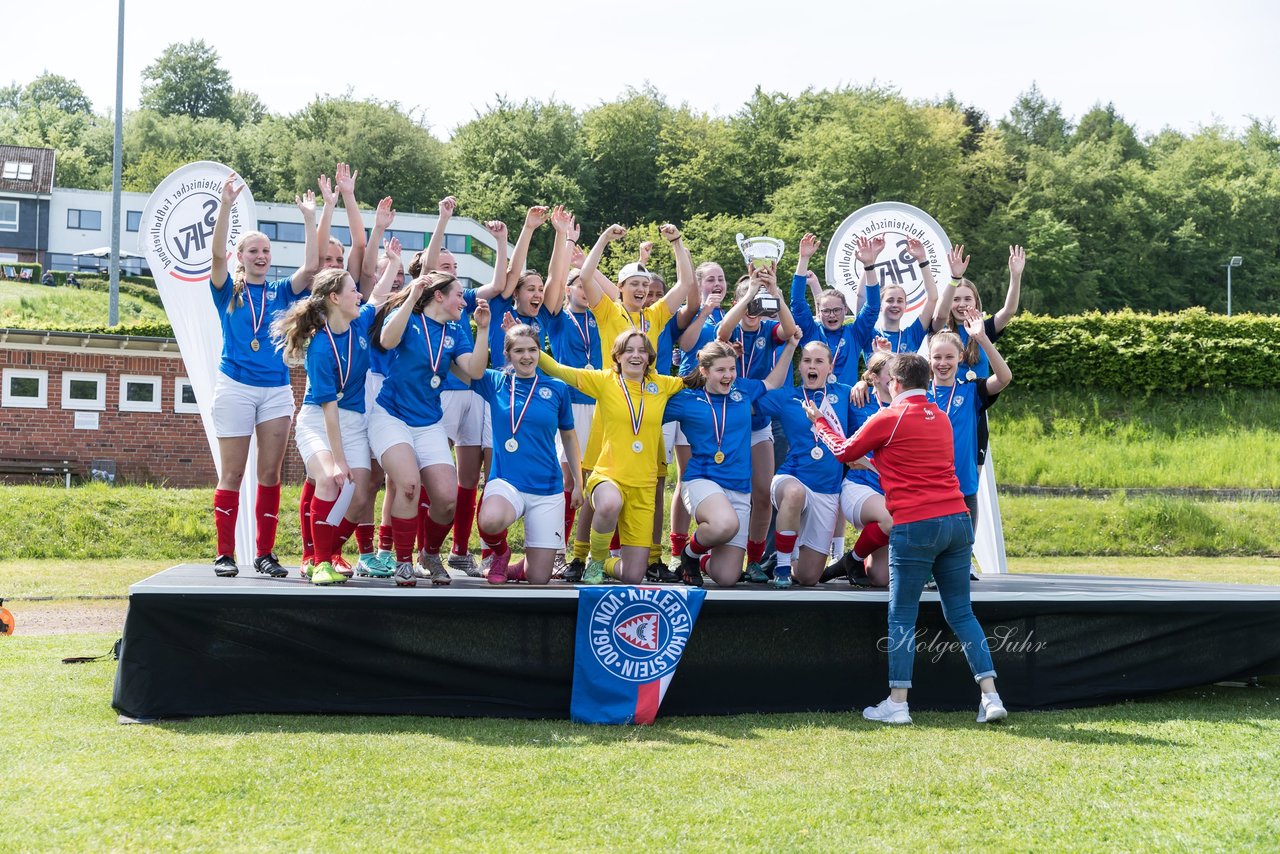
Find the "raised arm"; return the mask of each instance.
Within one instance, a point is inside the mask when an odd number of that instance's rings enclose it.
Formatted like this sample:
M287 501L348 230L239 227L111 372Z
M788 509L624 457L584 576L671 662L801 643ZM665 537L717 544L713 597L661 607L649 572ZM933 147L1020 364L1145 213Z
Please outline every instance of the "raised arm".
M733 333L745 316L750 303L754 300L763 284L762 281L753 276L748 285L748 290L742 299L738 301L727 311L717 329L717 339L726 342L731 341Z
M401 243L394 237L383 246L387 261L382 275L378 280L368 297L369 304L380 306L385 302L391 291L396 275L401 270Z
M941 290L936 308L932 317L932 330L940 330L948 325L954 299L955 288L963 277L971 258L965 255L963 244L952 247L947 256L951 274L950 280Z
M1010 368L995 346L986 335L984 319L980 315L976 314L965 321L965 328L971 339L978 341L980 347L987 356L991 369L991 374L986 381L987 391L992 394L997 394L1005 388L1012 382L1013 376Z
M713 294L702 304L696 315L683 330L677 343L681 350L687 352L695 348L700 338L702 329L714 310L720 306L719 300Z
M779 306L777 335L782 340L790 339L799 329L789 308L787 299L782 294L775 277L773 281L767 282L765 286L769 293L778 300Z
M583 262L581 277L585 298L589 307L595 307L604 297L604 293L596 279L599 263L608 244L625 236L627 232L625 228L618 224L614 224L604 229Z
M996 330L1003 330L1018 311L1020 300L1021 279L1025 266L1025 249L1019 245L1012 245L1010 249L1010 254L1008 263L1010 274L1009 286L1004 305L994 316Z
M554 233L554 242L545 285L543 304L551 314L558 314L564 302L563 297L569 270L570 253L568 236L573 223L573 215L558 204L552 212L550 218Z
M439 256L444 240L446 226L456 207L457 202L454 196L448 196L438 202L438 220L430 239L422 261L422 269L426 271L438 269Z
M355 183L359 170L353 170L345 163L337 163L335 175L335 183L346 210L351 238L351 246L346 270L353 276L363 275L363 262L367 245L378 247L378 242L367 244L363 223L355 193Z
M528 209L525 221L511 257L511 263L507 273L502 295L508 298L514 294L517 283L524 270L528 252L533 233L548 220L551 211L547 206L535 205Z
M798 345L801 335L800 331L796 329L792 336L788 338L783 350L779 354L774 366L769 375L765 378L764 383L771 390L783 386L786 382L788 376L792 369L792 361L795 349Z
M219 207L216 216L212 239L212 252L210 278L213 287L220 290L224 285L227 278L227 262L226 247L229 230L230 211L236 199L245 186L235 172L230 172L224 182L221 190Z
M914 238L909 238L907 242L907 252L920 266L926 293L926 299L919 316L920 323L927 331L931 326L934 316L934 310L938 303L938 290L930 267L927 262L927 252L922 242Z
M319 250L315 225L316 221L316 209L315 194L309 190L301 197L296 197L295 201L304 218L304 263L293 275L290 280L293 293L298 294L310 287L313 277L320 267Z
M487 301L477 298L476 307L472 315L476 325L475 343L472 352L456 359L455 364L462 370L462 380L477 380L484 374L489 362L489 327L491 316Z
M375 213L375 224L369 239L368 246L377 247L383 243L383 236L394 220L396 213L392 206L392 197L384 197L378 204ZM374 281L378 259L378 253L366 251L361 265L359 283L362 295L367 299L370 292L370 283ZM398 240L395 245L399 246Z
M414 277L409 287L409 293L399 310L392 316L386 319L381 329L379 340L383 349L388 351L393 350L400 344L412 313L412 309L422 294L427 280L424 276Z
M677 272L677 283L663 298L673 317L677 312L686 299L696 301L696 289L693 264L690 253L684 243L679 228L671 224L665 224L660 227L660 232L670 245L675 257Z
M507 240L508 230L505 223L497 220L484 222L486 230L495 238L496 246L495 252L494 273L491 281L476 290L477 298L488 300L501 294L506 281L508 246Z
M585 369L577 369L562 365L544 351L539 354L539 369L549 375L562 380L580 390L580 375L590 372Z
M880 293L878 276L875 271L875 264L885 245L884 237L878 235L872 238L859 237L855 249L855 255L858 261L863 264L863 272L858 286L866 295L854 321L854 333L855 345L861 350L866 350L873 337L875 325L880 313Z
M320 212L316 238L321 256L331 239L331 223L337 204L337 195L328 176L322 174L317 180L318 186L323 203L323 207Z

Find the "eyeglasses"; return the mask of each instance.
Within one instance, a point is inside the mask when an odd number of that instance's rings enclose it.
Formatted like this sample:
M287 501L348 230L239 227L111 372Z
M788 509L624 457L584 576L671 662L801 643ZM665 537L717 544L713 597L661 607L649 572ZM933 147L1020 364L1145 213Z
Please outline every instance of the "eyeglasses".
M845 309L837 307L838 308L821 309L819 313L824 316L836 316L845 314Z

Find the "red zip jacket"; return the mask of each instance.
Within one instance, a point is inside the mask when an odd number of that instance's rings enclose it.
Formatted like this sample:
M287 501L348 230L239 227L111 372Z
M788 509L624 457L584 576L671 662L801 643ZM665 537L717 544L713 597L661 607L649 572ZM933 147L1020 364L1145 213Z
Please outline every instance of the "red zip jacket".
M967 512L955 473L952 428L946 415L927 399L923 388L904 392L888 407L875 414L851 437L842 441L824 418L816 422L820 438L841 462L853 461L872 451L886 497L886 505L896 525Z

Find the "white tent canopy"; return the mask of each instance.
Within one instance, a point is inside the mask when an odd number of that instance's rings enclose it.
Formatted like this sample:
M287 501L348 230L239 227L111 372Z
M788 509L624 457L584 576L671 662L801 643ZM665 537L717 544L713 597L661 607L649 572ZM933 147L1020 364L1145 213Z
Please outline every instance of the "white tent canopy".
M111 247L107 246L93 248L85 249L71 254L76 257L83 256L91 256L101 258L111 257ZM119 252L119 258L143 258L141 254L131 252L121 249Z

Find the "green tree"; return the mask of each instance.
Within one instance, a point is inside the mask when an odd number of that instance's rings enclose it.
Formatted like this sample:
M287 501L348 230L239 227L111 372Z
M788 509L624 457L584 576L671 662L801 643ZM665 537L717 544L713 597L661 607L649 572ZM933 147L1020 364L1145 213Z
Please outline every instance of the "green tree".
M183 115L193 118L233 119L231 75L220 66L218 52L203 41L194 39L184 44L171 43L156 60L144 69L140 103L144 109L153 110L163 116Z
M623 224L664 219L664 201L659 175L659 139L672 120L673 111L654 87L647 85L642 89L628 88L621 99L589 109L581 118L581 133L586 154L590 161L592 181L588 186L588 207L584 216L588 224L599 226L616 222Z
M733 127L728 120L693 112L685 107L673 114L660 133L658 160L660 185L664 192L663 209L668 217L682 222L697 214L708 216L724 213L738 213L756 201L752 197L756 190L743 170L745 153L740 147Z
M39 105L51 105L63 113L93 116L92 103L83 90L75 81L46 71L22 89L19 104L19 109L27 109Z
M1145 159L1146 150L1138 139L1134 130L1118 113L1111 102L1104 107L1098 103L1082 117L1072 137L1072 145L1087 141L1104 142L1115 142L1120 148L1122 155L1127 159Z
M1071 131L1070 121L1063 115L1060 104L1048 100L1033 81L1031 88L1019 95L1008 116L999 122L999 128L1004 132L1006 140L1018 155L1025 157L1030 148L1038 147L1060 152L1068 147Z

